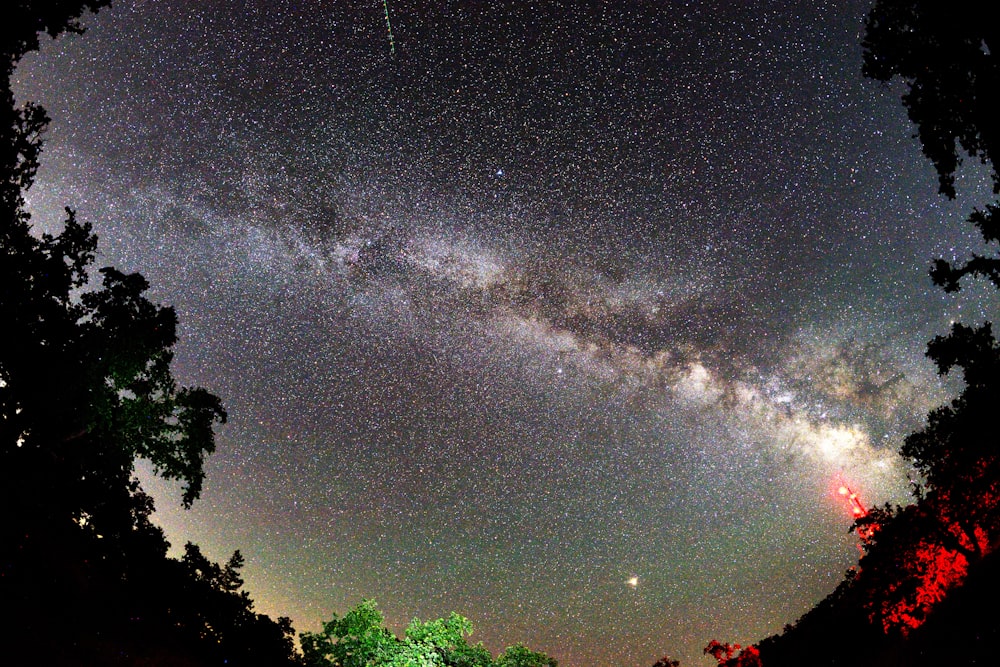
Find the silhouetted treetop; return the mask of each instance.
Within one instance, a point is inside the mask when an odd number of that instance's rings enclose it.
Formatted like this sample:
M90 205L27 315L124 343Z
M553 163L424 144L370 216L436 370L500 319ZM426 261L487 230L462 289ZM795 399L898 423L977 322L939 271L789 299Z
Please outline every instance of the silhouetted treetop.
M941 192L953 198L955 172L960 162L959 150L993 164L994 187L1000 188L995 159L1000 156L1000 134L996 125L1000 114L1000 75L995 54L1000 45L1000 25L993 15L995 8L992 3L969 0L942 2L938 0L876 0L866 22L866 32L862 44L864 48L863 73L882 82L899 75L909 87L902 99L910 118L916 124L923 151L937 169Z
M668 656L664 656L654 663L652 667L680 667L680 663L678 660L672 659Z
M0 44L6 76L9 77L17 61L27 53L39 49L39 34L46 33L54 38L64 32L80 33L84 30L79 20L83 13L88 10L95 12L99 9L110 5L110 0L8 0L4 7L4 30L6 34Z
M949 334L932 339L926 350L942 375L960 368L966 385L958 398L930 412L926 426L907 437L900 451L922 476L922 483L913 482L915 505L874 507L858 519L852 529L864 535L862 559L836 591L782 633L759 643L759 658L767 667L865 665L985 664L995 652L996 625L981 602L985 596L961 584L974 576L996 588L996 547L1000 542L1000 446L996 431L997 408L1000 404L1000 348L988 323L977 327L955 324ZM996 22L994 3L965 0L874 0L864 35L864 75L883 81L901 77L907 88L902 100L926 155L938 171L940 192L955 197L955 175L963 154L978 158L990 167L995 191L1000 191L1000 75L995 54L1000 45L1000 22ZM959 267L939 258L931 271L935 283L952 293L966 275L985 277L1000 289L1000 256L975 255ZM975 210L969 218L988 245L1000 244L1000 202ZM715 641L706 648L722 666L731 667L734 650ZM959 633L956 619L975 630ZM969 621L988 618L980 627ZM978 599L978 605L960 601Z
M978 554L987 541L995 540L1000 530L1000 447L997 443L996 410L1000 402L1000 387L997 382L1000 372L1000 348L988 323L976 328L954 324L950 335L937 337L928 345L928 355L937 363L939 372L946 373L957 367L961 369L966 385L961 394L950 403L932 411L924 428L907 437L901 451L924 477L932 499L949 522L960 527L965 536L968 549Z
M97 242L89 224L79 222L71 209L60 234L33 235L23 193L32 186L48 118L40 107L29 104L16 109L8 87L6 104L0 104L0 285L0 322L4 323L5 340L0 351L0 458L15 470L17 451L45 450L51 455L66 461L65 448L75 446L81 451L94 442L118 448L130 463L136 457L148 458L163 477L184 481L183 503L188 507L202 490L204 457L214 450L213 426L227 417L218 398L200 388L178 388L169 369L176 336L176 317L173 309L156 305L143 296L149 285L139 274L127 275L112 268L101 269L102 287L85 292ZM71 477L101 476L95 465L110 465L108 458L78 458L81 469Z
M14 667L100 665L136 667L144 665L291 667L298 665L290 620L257 614L239 573L244 561L238 550L225 565L215 564L189 543L181 560L166 557L169 546L161 530L149 521L154 506L133 475L136 457L148 458L161 476L182 481L184 505L191 505L202 489L205 456L214 450L214 425L227 417L218 398L202 388L178 387L170 370L178 320L173 310L147 300L145 278L110 268L93 271L97 240L89 223L79 221L70 208L60 233L37 234L24 200L37 172L48 117L38 104L15 105L9 79L19 58L38 46L39 33L79 32L81 12L110 4L106 0L15 2L4 5L0 49L7 71L0 97L0 440L0 600L6 613L0 626L1 663ZM99 286L88 284L99 274Z
M996 287L1000 289L1000 258L973 253L971 258L962 265L956 266L943 259L935 259L930 273L935 284L941 287L947 292L959 292L961 279L968 275L986 278ZM968 220L978 229L984 241L988 244L1000 243L1000 205L988 204L983 210L975 209Z

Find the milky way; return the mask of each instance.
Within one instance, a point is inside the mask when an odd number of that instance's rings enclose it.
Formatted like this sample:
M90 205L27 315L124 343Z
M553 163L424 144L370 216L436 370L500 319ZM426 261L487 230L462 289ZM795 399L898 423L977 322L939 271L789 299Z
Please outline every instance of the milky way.
M38 183L29 198L39 230L53 227L66 204L97 224L103 261L147 275L157 299L176 306L181 322L176 374L221 395L229 411L200 501L184 513L176 490L145 474L171 542L197 541L216 559L241 548L250 592L263 612L291 616L301 631L372 596L394 627L459 611L494 652L518 640L574 666L647 666L666 652L692 666L710 638L746 643L780 630L834 588L858 555L838 486L848 482L871 504L905 499L909 472L893 451L949 391L923 357L924 343L956 318L983 319L975 290L954 298L935 291L925 273L933 256L962 257L974 241L960 221L965 204L936 198L936 177L920 156L894 89L862 80L859 45L865 2L658 3L166 2L121 2L87 21L88 33L47 44L16 72L19 97L44 103L53 119ZM981 173L961 175L972 191L986 187Z

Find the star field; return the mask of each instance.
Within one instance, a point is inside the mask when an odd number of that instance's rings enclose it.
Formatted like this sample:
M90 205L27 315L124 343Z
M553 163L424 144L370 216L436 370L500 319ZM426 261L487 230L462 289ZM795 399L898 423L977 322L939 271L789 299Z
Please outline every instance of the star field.
M463 613L493 652L520 641L570 667L647 667L666 652L686 665L708 664L700 649L711 639L747 643L781 630L833 589L857 558L850 513L835 490L848 481L868 505L906 498L908 474L894 450L949 393L922 355L926 341L956 319L983 320L976 289L946 296L932 287L926 272L932 256L961 257L976 241L960 220L969 206L937 198L936 177L920 155L895 90L863 80L859 71L864 2L388 3L395 51L391 51L382 2L122 2L87 20L87 33L47 44L16 71L19 97L44 103L53 119L31 205L39 230L56 223L65 204L96 224L104 262L147 275L156 298L175 307L181 320L176 375L221 395L229 413L199 502L185 513L175 490L146 473L144 485L158 496L158 518L175 546L192 539L217 559L239 548L247 558L246 583L261 612L291 616L300 632L373 596L397 631L411 619ZM964 191L986 188L985 178L969 168Z

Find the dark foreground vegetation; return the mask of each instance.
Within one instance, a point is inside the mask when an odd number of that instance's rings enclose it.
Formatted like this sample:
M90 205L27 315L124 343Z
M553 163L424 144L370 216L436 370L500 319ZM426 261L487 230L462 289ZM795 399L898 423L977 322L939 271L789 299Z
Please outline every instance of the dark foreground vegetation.
M239 572L245 561L237 550L225 564L212 563L194 543L185 545L183 557L171 558L163 532L149 521L154 506L133 475L137 458L150 460L159 475L183 483L182 503L189 507L201 494L205 457L214 451L214 426L227 418L219 398L203 389L177 386L170 369L176 326L174 310L152 303L143 295L149 286L141 276L102 267L99 286L90 285L97 242L89 223L80 222L70 208L59 235L34 235L24 197L37 171L47 116L37 104L16 105L10 81L19 59L39 46L39 36L81 31L80 15L106 7L110 0L17 1L4 6L0 64L4 68L0 104L0 492L0 664L13 667L44 665L156 666L433 665L460 667L555 667L555 660L516 644L494 659L482 645L469 646L470 622L458 615L425 623L414 621L401 639L386 630L374 603L368 600L316 633L302 635L302 653L296 649L290 620L256 613Z
M38 105L16 106L10 83L14 67L24 54L38 47L38 35L77 31L80 12L108 4L106 0L86 2L15 3L4 8L3 81L0 104L0 335L0 547L1 661L6 665L296 665L290 621L256 614L239 573L244 560L237 551L224 566L209 561L195 545L188 544L181 559L167 558L168 544L161 530L149 522L153 505L133 477L135 458L148 458L162 476L183 481L185 506L198 499L203 479L203 461L214 449L213 426L227 418L218 398L201 388L177 387L170 370L176 323L174 312L145 299L145 279L104 267L99 288L87 285L97 243L88 223L82 223L69 208L61 234L34 236L23 198L37 171L46 114Z
M4 69L0 108L0 450L0 585L2 664L18 665L445 665L457 667L555 667L552 658L517 645L495 658L480 644L469 645L470 623L460 616L410 624L402 638L386 630L375 603L368 601L301 638L301 652L295 648L290 620L256 613L239 572L244 562L238 551L224 564L213 563L190 543L181 558L170 558L163 532L149 521L154 506L133 476L136 458L151 460L160 476L181 481L185 506L198 499L204 475L203 463L214 448L214 426L227 418L219 399L204 389L177 386L170 369L176 326L174 311L146 300L144 278L101 268L99 286L89 285L97 242L89 226L67 209L64 231L54 236L33 234L24 199L38 167L46 113L36 105L16 106L10 83L17 61L38 46L39 35L78 31L80 13L105 7L109 0L53 0L45 3L16 1L6 9L0 61ZM923 476L908 507L874 507L855 525L864 549L862 561L833 593L784 632L745 648L712 641L704 651L726 667L825 665L992 665L1000 627L1000 555L1000 448L993 420L1000 403L1000 350L989 323L959 324L929 344L928 353L942 374L959 370L966 387L956 399L932 412L924 429L907 437L900 452ZM882 82L900 76L908 86L903 99L924 152L937 169L941 194L955 197L955 174L963 156L979 159L991 169L995 194L1000 191L1000 73L996 60L1000 34L984 3L946 3L939 0L877 0L866 22L864 73ZM968 278L986 279L1000 289L1000 255L974 255L960 265L937 259L931 273L935 283L952 293ZM995 249L1000 241L1000 200L971 212L969 221ZM656 667L676 667L677 662L664 657Z
M929 342L927 353L942 375L959 370L966 387L955 400L929 413L925 428L907 437L899 453L922 475L922 483L913 485L913 504L873 508L854 525L865 551L859 564L832 594L783 632L744 649L712 641L704 650L725 667L853 666L997 665L996 648L1000 633L1000 553L1000 442L994 421L1000 405L1000 349L988 321L974 325L954 324L950 332ZM965 157L977 160L990 169L994 196L1000 192L1000 70L996 55L1000 46L1000 25L989 11L989 3L930 0L876 0L865 25L863 73L885 83L899 76L907 86L902 99L924 153L937 170L940 194L955 198L956 172ZM960 265L938 258L930 271L933 282L947 292L957 292L966 278L986 279L1000 290L1000 200L970 212L968 221L978 229L991 254L973 254ZM676 667L676 662L664 657L658 667Z

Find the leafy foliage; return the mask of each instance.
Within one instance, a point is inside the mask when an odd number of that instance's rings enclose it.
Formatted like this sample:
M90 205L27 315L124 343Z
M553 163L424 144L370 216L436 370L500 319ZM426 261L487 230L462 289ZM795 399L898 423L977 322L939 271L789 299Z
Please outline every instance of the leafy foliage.
M940 372L945 373L956 367L961 368L966 387L949 405L939 407L930 413L927 424L922 430L907 437L901 453L910 460L923 475L935 506L946 520L960 527L965 537L967 555L978 557L1000 528L1000 451L995 432L996 405L1000 405L1000 349L988 324L974 328L955 323L949 336L935 338L929 345L928 354L937 362Z
M756 646L748 646L743 648L738 644L721 643L713 639L702 651L707 655L711 655L717 662L720 667L762 667L759 650Z
M374 600L365 600L341 617L335 616L317 633L301 633L300 640L305 662L310 667L526 667L557 667L557 662L543 653L534 652L519 644L508 648L494 660L483 644L469 645L466 638L473 632L469 620L453 612L446 618L424 622L414 619L407 628L403 638L398 638L383 626L384 619Z
M867 18L865 35L863 72L874 79L888 81L898 76L906 83L907 91L901 98L911 120L915 124L924 154L930 159L938 173L940 191L951 199L955 197L955 175L964 153L990 166L995 191L1000 191L1000 173L996 170L1000 153L1000 69L996 55L1000 45L1000 31L988 3L962 3L957 6L935 0L877 0ZM968 275L984 277L1000 288L1000 257L975 254L958 267L943 259L935 260L931 273L934 282L949 292L958 291L962 278ZM1000 210L996 204L989 204L983 210L977 209L968 217L988 244L1000 243Z
M107 0L16 2L5 10L0 52L5 68L0 104L0 321L3 329L0 341L0 597L7 611L0 629L4 665L296 665L289 619L273 620L255 612L240 575L243 559L237 551L225 566L216 565L189 543L181 560L167 558L168 545L161 530L150 523L153 504L132 475L136 458L147 458L161 475L184 483L182 501L187 507L201 494L204 458L214 450L214 426L227 418L219 399L204 389L177 387L170 369L177 328L174 311L148 301L143 277L104 267L98 288L88 285L98 241L89 223L80 222L70 208L60 234L35 234L23 195L35 178L48 116L33 103L16 107L9 79L19 58L38 45L38 33L79 32L82 11L108 5Z
M884 585L871 589L881 601L881 618L887 625L906 630L922 623L930 609L942 599L946 591L963 580L969 563L981 559L1000 529L1000 458L993 411L1000 398L1000 351L988 323L976 328L956 323L949 334L930 341L927 352L942 375L960 367L966 387L954 401L929 413L926 427L907 437L901 451L923 477L925 483L914 488L918 506L871 515L882 524L881 534L862 562L862 579L873 577ZM1000 156L1000 71L995 54L1000 45L1000 31L984 3L964 3L954 6L932 0L876 0L866 22L863 72L868 76L885 82L899 75L908 87L902 101L917 129L922 148L937 170L941 193L954 198L955 173L961 161L960 152L979 159L991 168L995 191L1000 191L997 161ZM1000 289L1000 256L975 255L958 267L942 259L935 260L931 273L934 282L949 292L957 291L966 276L984 277ZM969 218L987 244L1000 244L1000 205L992 204L973 211ZM890 581L890 571L896 572L896 582Z
M496 663L497 667L557 667L557 661L549 657L543 653L531 651L520 643L508 648L497 658Z
M27 53L39 49L39 35L45 33L54 38L65 32L78 33L82 32L83 28L79 20L85 11L95 12L110 5L110 0L49 0L42 2L27 0L14 0L5 4L4 37L0 42L0 49L5 67L4 80L8 80L17 62Z
M997 631L958 632L960 627L977 625L985 598L961 583L984 580L995 591L997 560L990 553L1000 533L1000 451L996 434L995 407L1000 404L1000 349L988 323L974 328L960 323L928 344L928 354L943 375L960 368L966 386L957 398L929 413L926 427L907 437L900 453L911 462L924 481L913 485L915 503L906 507L875 507L851 528L864 536L864 554L858 569L852 569L838 589L781 634L759 642L759 657L767 667L792 665L973 664L991 660ZM965 155L976 158L991 170L995 192L1000 190L1000 72L995 55L1000 47L1000 30L988 3L944 3L937 0L875 0L865 25L863 74L884 82L899 76L907 87L902 99L924 151L938 172L940 193L955 198L955 175ZM975 255L958 266L939 258L931 270L932 280L947 292L957 291L966 276L985 278L1000 289L1000 255ZM1000 204L992 203L968 216L988 245L1000 245ZM724 665L738 657L730 646L714 642L705 649ZM955 642L960 634L966 641L960 648Z
M995 287L1000 288L1000 258L973 253L970 259L960 266L956 266L940 258L935 260L930 273L934 283L950 293L959 291L962 279L967 276L982 277L990 281ZM1000 244L1000 207L989 203L984 210L975 209L968 219L979 231L986 244Z
M680 661L672 659L668 656L664 656L654 663L652 667L680 667Z
M149 285L139 274L126 275L112 268L102 268L102 288L84 292L97 241L89 223L80 223L70 208L61 234L34 236L22 195L32 184L48 119L41 107L30 105L15 109L8 80L1 113L8 121L0 126L0 166L7 167L0 179L0 204L0 280L6 287L0 296L0 321L4 322L5 343L0 350L0 454L9 469L17 469L17 457L28 451L43 451L65 461L71 449L83 449L99 441L109 452L118 449L123 456L116 460L89 458L86 463L130 467L135 457L147 457L164 476L185 481L183 502L189 506L202 490L204 457L214 450L213 425L227 417L218 398L199 388L178 388L171 374L172 347L176 341L176 317L172 309L158 306L144 298ZM56 34L51 12L39 12L38 21ZM101 476L102 470L82 468L77 477ZM74 14L62 3L66 16Z
M898 75L906 82L907 90L902 101L916 127L923 151L938 171L940 191L953 199L955 171L960 163L959 150L996 166L995 158L1000 157L1000 135L996 124L1000 113L1000 79L995 55L1000 47L1000 34L988 3L967 2L955 5L934 0L877 0L867 18L865 36L862 43L864 50L863 72L866 76L885 82ZM1000 185L994 166L994 182Z

